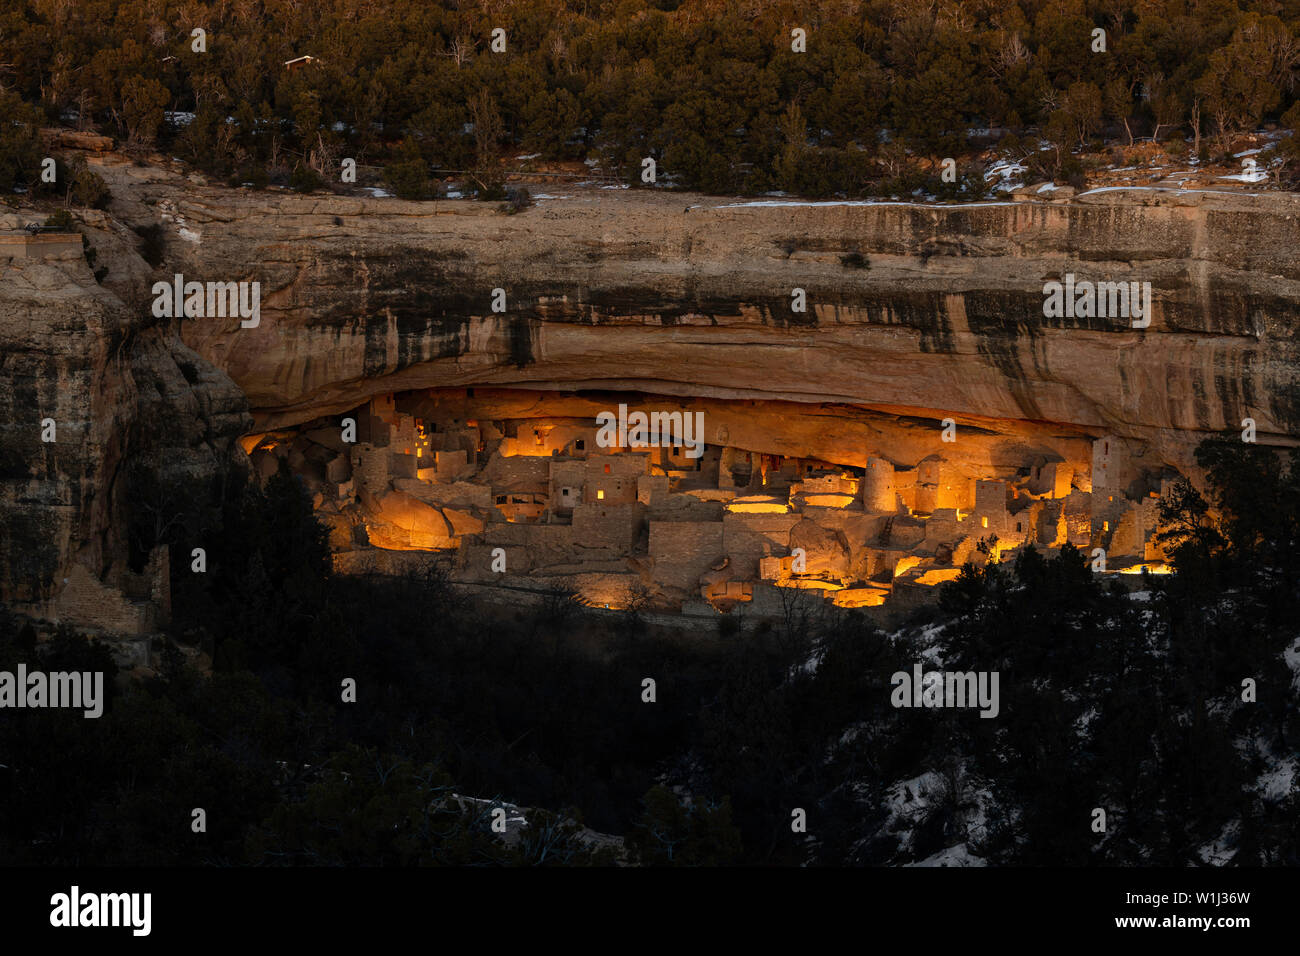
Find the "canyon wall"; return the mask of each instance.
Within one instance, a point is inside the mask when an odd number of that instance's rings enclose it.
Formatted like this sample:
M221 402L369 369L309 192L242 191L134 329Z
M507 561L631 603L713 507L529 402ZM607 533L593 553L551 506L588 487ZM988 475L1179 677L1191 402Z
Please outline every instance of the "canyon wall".
M1296 327L1300 288L1300 202L1289 196L1101 192L1063 203L993 203L974 206L732 204L690 196L594 191L507 216L484 204L259 195L158 186L148 191L148 205L183 221L188 238L174 241L167 266L198 280L259 279L263 301L260 327L240 330L237 320L185 320L184 341L240 383L264 429L344 410L372 394L438 386L506 385L561 389L637 389L660 394L847 404L921 417L1045 422L1154 442L1172 462L1188 461L1187 449L1206 433L1254 417L1263 440L1295 435L1300 421ZM1072 272L1080 279L1151 282L1155 304L1150 328L1134 330L1127 319L1044 319L1043 283ZM491 312L493 288L506 290L506 313ZM795 287L806 292L808 312L790 308Z
M147 602L131 602L121 591L137 581L127 566L126 497L129 465L136 460L167 482L175 477L212 474L216 461L237 451L237 437L252 425L243 394L227 376L186 347L171 327L149 319L144 303L149 270L134 252L134 236L109 217L89 212L83 224L112 280L98 284L77 242L36 256L0 245L0 600L25 614L116 631L130 631L149 618ZM31 214L0 216L0 230L15 231L45 216Z
M1191 473L1191 450L1206 433L1254 418L1262 443L1293 444L1300 433L1300 200L1293 196L1098 190L1063 202L999 202L970 205L739 203L684 194L583 189L509 216L488 203L423 202L224 189L107 157L97 165L114 190L109 215L82 216L108 277L98 285L81 256L0 258L0 343L3 347L0 588L7 603L52 609L74 563L107 581L124 553L120 475L143 423L157 464L199 473L230 452L238 434L294 425L354 407L373 395L430 387L513 387L547 391L634 391L693 399L766 401L782 415L718 421L743 448L745 428L776 434L785 447L857 465L876 455L910 466L938 440L940 419L951 416L971 441L962 453L1009 467L1023 447L1077 457L1088 439L1111 433L1141 444L1149 457ZM1149 328L1135 330L1127 319L1045 319L1042 285L1068 273L1090 280L1151 282L1156 307ZM239 318L154 319L150 284L177 273L189 280L261 282L261 324L241 329ZM133 228L161 224L167 245L159 267L146 266ZM41 442L39 423L48 416L58 421L58 442ZM807 312L791 309L794 289L805 290ZM491 310L496 288L505 290L505 312Z

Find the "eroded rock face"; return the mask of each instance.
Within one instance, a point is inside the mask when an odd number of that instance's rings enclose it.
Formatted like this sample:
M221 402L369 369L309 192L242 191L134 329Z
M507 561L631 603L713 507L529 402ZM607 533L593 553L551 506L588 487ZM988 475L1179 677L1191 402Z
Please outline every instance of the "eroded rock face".
M100 572L115 544L110 529L113 477L124 455L125 414L133 402L134 383L119 353L129 323L113 296L98 287L78 251L54 260L18 258L2 261L4 294L0 301L0 350L5 388L0 393L0 483L0 524L6 530L0 565L7 600L25 603L49 599L55 575L76 558Z
M484 204L258 193L211 187L106 157L98 165L115 192L110 214L85 221L109 275L101 286L76 254L48 260L0 257L0 343L3 347L0 588L9 603L57 609L63 580L75 562L106 582L124 554L121 473L146 428L157 468L202 475L244 433L296 425L354 408L373 396L427 388L518 388L560 393L639 392L706 403L721 445L782 448L863 466L874 456L908 464L924 458L945 417L955 419L961 439L944 454L1009 469L1039 454L1077 463L1092 439L1108 433L1139 443L1145 460L1192 474L1191 449L1206 433L1254 418L1261 442L1292 443L1299 432L1300 204L1294 197L1102 191L1063 201L971 205L731 203L682 194L580 191L509 217ZM1044 318L1043 284L1071 273L1080 279L1151 282L1156 307L1149 328L1135 330L1127 319ZM238 318L153 319L150 284L178 273L198 281L259 281L262 289L260 325L241 329ZM162 223L168 241L158 268L143 263L132 228ZM752 437L771 422L742 410L747 399L781 411L782 434ZM56 420L58 442L41 443L40 421ZM505 290L506 312L492 312L493 289ZM791 308L795 289L806 294L807 312Z
M183 339L245 389L262 429L291 424L352 407L370 395L418 388L492 384L552 389L635 389L662 394L849 404L938 420L946 416L1054 423L1156 443L1171 464L1189 464L1188 450L1205 433L1254 417L1263 441L1295 435L1300 418L1296 330L1300 285L1300 204L1294 198L1099 192L1064 203L990 203L973 206L733 204L686 195L582 193L510 217L482 204L278 196L155 184L141 187L142 209L166 212L174 234L166 269L201 280L258 279L262 284L261 325L239 330L237 320L187 319ZM1151 327L1137 331L1126 318L1043 318L1043 284L1070 272L1082 279L1151 282L1155 307ZM490 311L494 288L505 289L507 312ZM791 311L795 288L806 291L808 312Z
M167 325L151 321L140 307L148 268L116 233L120 223L111 231L87 228L116 272L116 282L99 285L79 250L42 257L0 255L0 572L0 600L34 616L113 631L132 631L151 616L121 593L128 576L125 507L127 462L142 458L166 480L178 474L210 475L218 459L232 454L236 438L252 424L243 395L228 377L187 348ZM106 217L91 216L92 222L108 225Z

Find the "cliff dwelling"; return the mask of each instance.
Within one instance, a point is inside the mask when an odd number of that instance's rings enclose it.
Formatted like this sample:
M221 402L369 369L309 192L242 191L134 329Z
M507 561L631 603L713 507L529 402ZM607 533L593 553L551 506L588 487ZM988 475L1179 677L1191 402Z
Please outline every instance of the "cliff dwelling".
M100 168L123 193L140 197L129 223L172 230L167 261L155 271L115 232L91 229L101 260L116 263L101 285L76 247L9 250L16 378L3 520L16 544L0 556L0 581L11 605L34 617L117 633L151 633L168 617L167 582L190 573L201 534L179 537L171 553L131 553L129 523L155 507L146 485L135 513L128 507L129 461L149 462L168 486L250 463L263 481L282 467L302 479L330 533L335 569L347 573L400 571L433 557L468 591L510 601L566 590L594 608L650 607L669 615L784 614L792 598L887 618L933 598L966 562L1011 561L1028 542L1047 554L1070 543L1107 574L1165 567L1153 540L1160 495L1179 474L1204 488L1193 451L1204 437L1255 423L1261 445L1293 446L1297 415L1293 306L1270 276L1297 274L1294 198L1099 194L1080 199L963 206L766 206L702 199L685 215L676 194L585 192L515 216L469 201L395 217L381 199L282 195L266 198L181 182L116 161ZM1044 316L1043 282L1070 272L1153 283L1150 324ZM260 283L259 323L211 315L160 321L151 314L153 283L176 276ZM651 447L609 447L597 441L599 417L619 409L702 420L702 435ZM1239 240L1262 235L1286 256L1239 267ZM1189 242L1202 234L1210 279L1190 279ZM1081 236L1110 266L1078 264ZM963 240L940 255L929 237L938 229ZM43 419L58 422L58 443L41 441ZM62 356L59 376L44 374L48 354ZM791 290L804 290L807 312L793 310ZM34 216L0 220L16 233Z
M344 414L242 439L256 472L263 480L284 469L301 479L328 529L337 571L396 570L410 551L441 556L459 581L540 592L562 587L593 607L623 608L634 602L663 611L707 616L743 605L745 614L779 615L793 590L837 607L903 609L928 600L969 561L1008 560L1028 544L1050 554L1069 543L1092 557L1095 568L1113 572L1165 571L1164 556L1154 541L1160 493L1178 476L1137 443L1107 434L1095 437L1037 422L955 426L946 442L940 421L858 408L766 401L691 400L644 394L460 388L378 395ZM634 431L622 445L602 434L598 416L620 407L703 422L702 442L693 450L678 438L649 441Z

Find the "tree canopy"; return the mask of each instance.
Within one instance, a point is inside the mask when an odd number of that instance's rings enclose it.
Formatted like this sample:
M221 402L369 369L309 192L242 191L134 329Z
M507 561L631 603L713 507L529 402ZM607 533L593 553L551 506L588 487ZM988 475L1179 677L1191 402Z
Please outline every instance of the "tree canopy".
M1295 72L1300 62L1300 7L1286 2L1264 12L1244 0L1100 3L1083 0L1021 0L1011 3L868 0L830 4L784 0L516 0L504 3L330 0L221 3L94 0L76 3L21 0L0 13L0 86L54 120L100 127L130 146L162 146L210 172L241 182L288 176L301 164L334 181L339 159L403 167L392 175L399 191L416 198L426 191L410 165L416 153L429 170L482 171L500 155L522 153L550 160L594 160L635 182L643 156L655 157L665 183L717 192L858 192L890 176L876 160L883 144L896 143L927 159L959 154L980 129L1035 130L1065 150L1099 135L1213 134L1221 141L1266 121L1279 122L1296 101ZM31 173L21 134L0 149L0 188L15 164ZM805 31L804 52L795 52L794 29ZM494 30L504 30L504 51L493 50Z

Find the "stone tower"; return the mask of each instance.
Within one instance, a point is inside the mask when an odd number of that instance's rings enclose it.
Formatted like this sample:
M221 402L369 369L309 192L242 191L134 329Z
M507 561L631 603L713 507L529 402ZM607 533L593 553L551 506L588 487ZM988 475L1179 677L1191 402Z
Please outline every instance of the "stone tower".
M897 504L893 465L888 460L868 457L862 489L864 511L872 513L894 514L897 510Z

